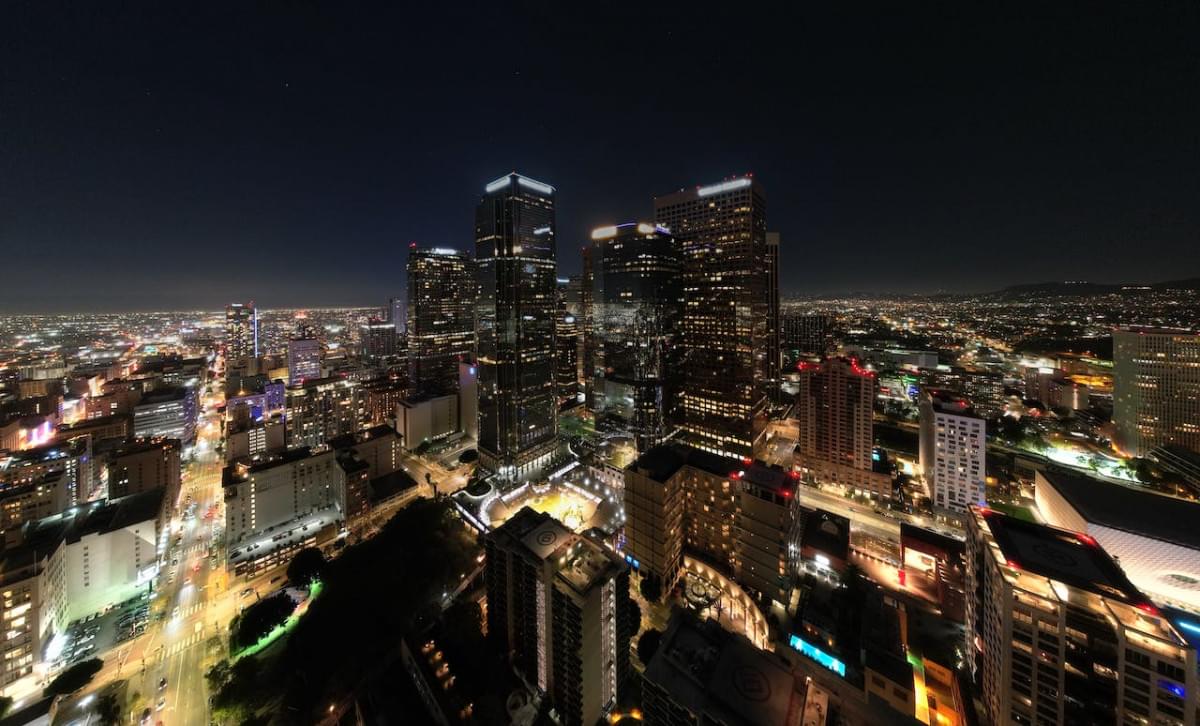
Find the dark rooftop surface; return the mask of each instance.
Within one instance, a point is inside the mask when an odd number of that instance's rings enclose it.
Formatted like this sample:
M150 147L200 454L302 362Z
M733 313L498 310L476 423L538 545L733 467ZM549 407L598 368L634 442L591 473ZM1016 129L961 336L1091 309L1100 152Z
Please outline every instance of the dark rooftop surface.
M1147 598L1129 581L1122 570L1091 537L1067 530L1022 520L988 509L983 511L983 516L1009 565L1087 591L1130 604L1137 605L1148 602Z
M340 435L327 441L329 447L336 450L350 448L355 445L368 442L391 435L398 435L393 428L385 424L381 424L358 432Z
M1086 520L1095 524L1200 550L1200 504L1195 503L1058 469L1048 469L1041 474Z
M641 455L629 468L640 470L655 481L664 482L685 466L691 466L711 474L724 477L736 472L744 472L747 478L754 477L753 482L760 486L777 487L788 486L787 474L780 469L756 462L721 456L677 443L670 443L653 447Z
M371 479L369 483L370 499L372 503L384 501L404 491L417 486L417 482L403 470L399 470Z
M802 547L807 548L812 548L818 551L844 558L848 557L849 550L850 522L847 518L821 510L813 510L806 515L801 539Z

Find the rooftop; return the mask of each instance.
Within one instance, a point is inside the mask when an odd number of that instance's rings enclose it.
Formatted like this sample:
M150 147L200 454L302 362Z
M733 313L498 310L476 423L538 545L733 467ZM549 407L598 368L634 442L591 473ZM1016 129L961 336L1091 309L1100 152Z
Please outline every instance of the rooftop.
M329 447L336 450L350 448L357 444L365 443L389 436L399 436L393 428L385 424L381 424L359 431L338 436L327 441Z
M1087 522L1194 549L1200 549L1200 504L1059 469L1047 469L1040 474Z
M1025 521L985 508L981 513L1008 566L1080 589L1128 604L1138 605L1149 602L1127 578L1122 570L1090 536L1042 524Z
M706 714L699 721L768 726L786 723L794 699L798 698L793 677L773 654L756 648L742 636L725 631L714 621L701 622L681 612L675 612L658 649L644 672L648 682L670 694L671 699L695 715Z
M724 477L736 473L740 476L750 476L754 471L755 480L761 487L778 478L770 473L773 469L759 462L721 456L678 443L669 443L656 446L643 453L628 468L638 470L658 482L665 482L685 466L691 466L714 475ZM787 476L781 469L779 471L785 480Z

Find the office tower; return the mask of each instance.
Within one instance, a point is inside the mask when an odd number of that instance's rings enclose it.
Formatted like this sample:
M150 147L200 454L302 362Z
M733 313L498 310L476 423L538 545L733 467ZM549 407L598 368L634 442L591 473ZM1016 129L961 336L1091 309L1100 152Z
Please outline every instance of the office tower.
M598 228L592 234L598 263L593 263L592 276L593 398L592 407L598 417L631 434L640 452L661 442L670 432L669 418L678 388L677 332L682 312L680 276L683 262L676 242L666 229L649 223L629 223Z
M557 409L554 385L554 358L556 259L554 187L512 172L487 184L476 213L476 267L479 298L476 312L479 407L479 462L485 470L511 481L523 481L553 460L557 442Z
M585 406L590 410L595 411L595 353L596 349L595 328L595 318L596 302L595 297L596 273L600 263L600 244L594 240L581 247L582 267L580 286L581 345L580 360L585 398Z
M1009 517L988 509L973 507L967 519L967 614L965 648L987 712L997 724L1195 724L1197 703L1197 654L1153 604L1132 585L1118 566L1091 536Z
M288 367L288 385L293 386L301 384L307 380L321 378L322 346L318 340L309 338L310 339L292 339L288 341L287 349Z
M474 343L474 321L475 285L470 259L464 254L445 248L420 249L410 245L407 267L408 317L407 329L409 381L413 393L419 395L441 395L457 391L458 362L471 356Z
M485 537L488 635L526 680L546 694L561 723L573 726L596 724L612 710L631 673L629 640L638 628L630 614L629 569L619 557L597 541L573 533L555 519L526 507Z
M181 440L186 446L195 440L196 424L198 410L196 389L185 386L159 388L143 397L133 410L134 435L139 438L163 437Z
M674 442L652 447L624 470L625 553L642 577L657 580L668 593L683 575L683 552L685 548L732 574L741 585L780 603L788 603L798 551L802 515L794 493L795 480L784 470L754 461L731 459ZM751 640L762 643L766 636L765 626Z
M572 312L568 303L569 280L560 278L557 282L556 291L556 335L555 339L556 359L556 394L560 406L575 401L578 393L578 367L579 321L576 313Z
M838 484L855 492L886 499L892 496L891 477L886 471L877 471L873 454L873 407L876 390L876 380L874 372L861 368L855 359L831 358L820 364L804 363L800 364L796 411L798 422L798 441L795 451L795 462L806 480L818 483Z
M389 298L387 315L388 315L387 321L392 323L398 337L402 337L406 334L407 326L407 315L405 307L405 299L401 297Z
M814 314L792 314L782 315L781 347L784 359L793 365L805 357L824 356L833 348L832 331L832 320L828 315Z
M782 360L779 285L780 244L781 236L779 232L769 232L766 236L766 244L768 275L768 331L767 335L768 349L768 378L770 390L774 393L782 382L781 373Z
M310 379L297 386L289 386L286 391L286 409L287 443L289 447L324 447L329 440L341 435L356 432L365 420L365 414L359 394L359 384L353 380L337 377Z
M748 176L655 198L655 222L668 228L679 242L685 265L682 276L684 307L681 329L682 377L679 424L686 441L715 453L739 457L751 454L765 428L769 376L771 273L766 237L765 197L761 186Z
M977 416L966 399L939 389L928 389L922 393L920 408L920 427L919 448L920 464L929 494L936 508L964 514L970 505L981 505L985 503L986 458L986 422Z
M367 323L360 326L360 336L362 355L368 360L377 362L382 361L396 355L398 338L395 327L392 323L380 320L372 317Z
M1175 445L1200 453L1200 333L1169 329L1127 327L1114 330L1114 380L1113 417L1117 430L1117 442L1121 449L1135 456L1143 456L1158 446Z
M258 339L258 323L256 309L253 302L248 303L232 303L226 306L225 337L225 349L227 360L235 360L255 357L259 354Z

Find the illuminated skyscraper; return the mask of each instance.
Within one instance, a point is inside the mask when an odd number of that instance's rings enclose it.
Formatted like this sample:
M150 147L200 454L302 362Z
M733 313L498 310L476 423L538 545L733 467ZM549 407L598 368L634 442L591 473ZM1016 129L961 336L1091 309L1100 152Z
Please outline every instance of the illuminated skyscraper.
M233 360L258 356L258 324L256 310L254 303L232 303L227 305L226 312L225 334L226 342L226 355L228 360Z
M1113 419L1116 425L1118 444L1131 455L1143 456L1156 446L1175 445L1200 453L1200 334L1190 331L1133 327L1114 330L1114 374Z
M875 373L861 368L855 359L831 358L820 364L801 363L799 373L799 389L796 399L796 415L799 433L795 463L808 479L820 483L837 484L860 493L887 498L892 496L891 477L887 473L874 471L873 442L873 407L876 391Z
M765 427L768 388L771 375L771 305L772 257L767 244L765 195L760 185L749 177L743 177L655 198L656 222L670 229L680 245L684 263L682 279L684 307L681 329L683 387L680 395L678 421L685 439L695 446L716 453L742 457L751 454Z
M663 228L642 222L597 228L592 234L599 263L593 270L593 340L595 347L592 353L593 407L598 416L633 435L640 452L661 442L670 431L669 416L679 384L676 341L681 311L681 254L674 238Z
M557 281L556 296L556 390L560 406L576 399L579 391L578 373L579 321L577 312L578 304L572 305L569 301L571 291L570 280L560 278Z
M768 368L767 375L771 391L776 391L781 383L781 331L779 285L779 260L781 235L777 232L767 233L768 293Z
M407 325L409 378L412 391L418 395L441 395L457 391L459 361L471 357L474 343L473 312L475 286L470 259L464 254L445 248L421 249L411 246L407 265L408 317Z
M981 505L985 504L986 458L986 421L976 415L967 399L939 389L928 389L921 395L919 447L920 464L929 494L936 509L965 513L970 505Z
M476 270L479 296L476 311L478 366L480 464L487 470L509 480L523 480L553 459L557 441L557 405L555 391L555 311L556 263L554 187L512 172L487 184L476 214Z
M321 374L321 359L322 347L319 341L315 339L290 339L287 345L289 385L294 386L301 384L305 381L320 378Z

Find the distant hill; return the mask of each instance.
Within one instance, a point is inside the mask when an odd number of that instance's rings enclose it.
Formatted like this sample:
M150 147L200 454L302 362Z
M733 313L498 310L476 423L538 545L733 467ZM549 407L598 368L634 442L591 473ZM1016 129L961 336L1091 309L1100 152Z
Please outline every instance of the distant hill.
M1006 287L992 294L999 296L1010 297L1029 295L1084 296L1117 293L1124 291L1135 291L1139 289L1166 290L1200 290L1200 278L1186 279L1147 284L1139 283L1109 284L1085 282L1053 282L1031 283Z

